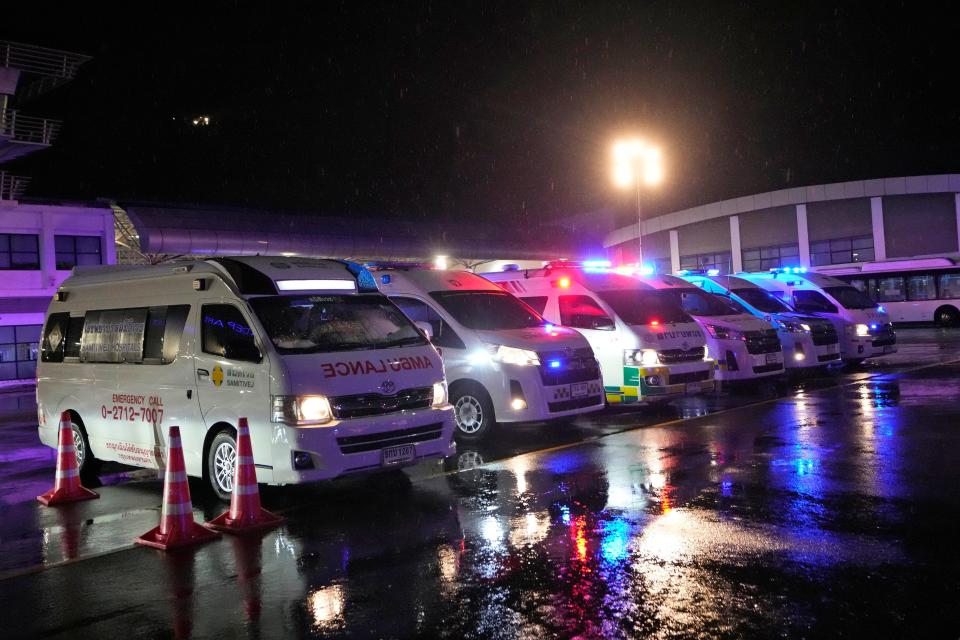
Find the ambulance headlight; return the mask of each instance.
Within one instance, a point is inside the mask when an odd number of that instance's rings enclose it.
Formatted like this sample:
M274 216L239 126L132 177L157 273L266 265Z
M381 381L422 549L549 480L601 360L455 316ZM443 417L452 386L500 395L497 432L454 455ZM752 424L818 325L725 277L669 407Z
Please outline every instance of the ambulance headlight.
M716 339L725 340L744 340L744 334L740 331L719 325L705 324L704 326L710 336Z
M447 403L447 391L446 384L442 381L433 384L433 395L432 406L436 408L444 407Z
M860 337L869 336L869 326L865 324L855 324L855 331L857 336Z
M523 366L540 366L540 361L538 354L533 351L502 345L487 344L487 348L493 360L505 364L511 364Z
M661 364L656 349L646 349L634 350L630 350L624 350L624 355L623 359L624 365L633 366L655 366Z
M272 422L283 423L294 426L324 424L332 420L332 412L328 397L320 395L306 395L302 396L272 396Z
M808 324L787 320L780 320L775 323L781 328L792 333L800 333L809 332L810 328Z

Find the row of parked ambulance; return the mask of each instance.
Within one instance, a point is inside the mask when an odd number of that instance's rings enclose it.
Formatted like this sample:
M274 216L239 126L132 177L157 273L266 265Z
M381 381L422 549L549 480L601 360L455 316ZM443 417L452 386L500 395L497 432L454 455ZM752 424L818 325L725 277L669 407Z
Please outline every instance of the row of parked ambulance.
M344 261L262 257L219 258L172 266L79 268L63 283L50 305L42 338L37 390L40 438L48 446L57 446L57 417L69 412L81 468L100 458L143 467L163 467L166 426L180 425L187 473L205 477L218 496L230 496L236 453L236 424L241 415L249 419L258 481L273 484L306 482L452 455L456 437L475 440L488 436L496 423L568 419L613 404L649 404L713 390L717 380L742 380L783 374L785 370L859 360L895 350L895 337L884 313L844 282L803 273L646 275L600 263L551 262L540 269L478 274L398 265L359 265Z

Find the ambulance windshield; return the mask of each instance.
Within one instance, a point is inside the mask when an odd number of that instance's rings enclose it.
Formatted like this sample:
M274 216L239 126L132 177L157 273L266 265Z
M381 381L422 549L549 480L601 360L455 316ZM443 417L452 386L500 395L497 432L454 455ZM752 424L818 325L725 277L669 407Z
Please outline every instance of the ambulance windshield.
M683 311L669 291L628 289L624 290L601 290L596 292L616 313L626 323L632 325L646 325L654 322L662 324L673 323L693 322L689 315Z
M316 295L312 296L274 296L253 298L250 302L275 347L281 354L291 354L374 349L428 344L423 336L398 308L385 297L378 295Z
M546 322L528 306L507 292L488 291L439 291L430 293L460 324L469 329L482 330L503 330L520 329L543 326Z

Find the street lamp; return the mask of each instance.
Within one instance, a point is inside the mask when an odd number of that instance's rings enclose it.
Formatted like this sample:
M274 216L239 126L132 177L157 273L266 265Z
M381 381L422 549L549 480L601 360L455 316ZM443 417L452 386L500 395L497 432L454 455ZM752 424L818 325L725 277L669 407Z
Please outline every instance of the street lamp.
M637 250L638 264L642 265L642 250L641 185L653 186L659 184L663 178L663 169L660 149L636 138L618 140L613 146L614 168L614 183L621 188L635 187L636 193L637 219L638 223Z

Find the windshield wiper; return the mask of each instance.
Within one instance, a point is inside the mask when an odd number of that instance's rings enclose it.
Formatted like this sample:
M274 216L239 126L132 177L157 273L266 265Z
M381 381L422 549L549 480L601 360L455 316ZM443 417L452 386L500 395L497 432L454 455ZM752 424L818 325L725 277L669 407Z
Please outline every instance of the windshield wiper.
M389 348L417 344L424 344L425 340L420 336L409 336L404 338L400 338L395 340L376 344L377 348Z

